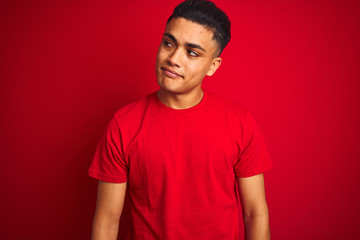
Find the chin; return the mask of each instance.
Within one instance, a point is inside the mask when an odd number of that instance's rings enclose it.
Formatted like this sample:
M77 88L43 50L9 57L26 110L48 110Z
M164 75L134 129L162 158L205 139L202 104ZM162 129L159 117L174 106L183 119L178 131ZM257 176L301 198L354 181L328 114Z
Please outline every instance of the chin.
M186 91L183 91L180 87L174 86L173 85L169 86L165 84L157 84L160 86L160 90L164 92L166 92L174 94L182 94Z
M169 92L176 93L181 93L182 91L182 90L181 86L177 86L180 85L176 83L171 80L166 79L162 78L164 79L158 80L158 84L162 90Z
M181 91L180 90L176 88L168 87L160 85L160 87L161 91L175 94L180 94L183 92Z

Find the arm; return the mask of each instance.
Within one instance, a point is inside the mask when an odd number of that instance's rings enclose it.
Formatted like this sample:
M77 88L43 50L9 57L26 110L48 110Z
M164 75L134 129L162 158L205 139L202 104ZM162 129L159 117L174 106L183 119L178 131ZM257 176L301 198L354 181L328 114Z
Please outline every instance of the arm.
M91 239L94 240L116 240L118 233L119 222L123 207L124 203L125 196L127 183L111 183L99 181L98 186L98 191L96 209L93 224L92 236Z
M270 238L269 216L267 202L266 202L264 182L263 174L259 174L251 177L243 178L238 177L238 188L242 207L243 211L243 216L245 227L245 240L269 240Z

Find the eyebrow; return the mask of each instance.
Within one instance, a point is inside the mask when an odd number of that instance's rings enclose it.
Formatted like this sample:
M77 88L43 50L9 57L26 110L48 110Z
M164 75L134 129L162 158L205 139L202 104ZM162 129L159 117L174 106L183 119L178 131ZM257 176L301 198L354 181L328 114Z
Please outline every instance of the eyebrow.
M205 52L207 51L199 45L198 44L190 43L186 43L185 46L192 48L200 49L201 50ZM164 36L166 36L172 40L175 44L177 44L177 40L172 34L168 33L164 33Z

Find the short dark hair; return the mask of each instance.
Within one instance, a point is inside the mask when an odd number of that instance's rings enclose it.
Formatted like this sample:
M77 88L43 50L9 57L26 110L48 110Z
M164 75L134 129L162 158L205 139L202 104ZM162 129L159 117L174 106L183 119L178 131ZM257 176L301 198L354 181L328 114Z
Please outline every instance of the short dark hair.
M175 7L174 11L167 21L167 25L171 20L173 18L178 18L180 17L199 24L204 26L212 30L214 34L213 39L218 43L220 52L219 56L223 50L230 40L231 36L230 30L231 26L231 22L225 13L214 4L213 2L204 0L186 0Z

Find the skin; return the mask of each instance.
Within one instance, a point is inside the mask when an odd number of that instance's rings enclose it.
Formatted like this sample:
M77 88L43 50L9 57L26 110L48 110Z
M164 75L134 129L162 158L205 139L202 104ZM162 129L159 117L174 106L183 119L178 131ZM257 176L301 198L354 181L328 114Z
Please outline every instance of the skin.
M245 240L270 240L269 214L266 199L265 192L264 179L263 174L259 174L251 177L243 178L237 178L238 188L240 198L243 212L243 218L245 226Z
M203 95L201 85L204 77L213 75L221 64L222 60L220 57L216 57L219 51L218 45L213 39L213 31L199 24L187 20L183 18L174 18L167 24L163 38L159 47L156 62L156 68L157 80L160 87L158 94L159 99L166 105L172 108L179 109L189 108L200 102ZM178 73L176 75L171 75L168 70Z
M213 31L201 25L182 18L174 18L167 25L160 45L158 51L156 62L156 70L157 80L160 87L158 94L159 99L167 106L176 109L184 109L192 107L199 103L203 96L203 92L201 88L202 82L205 76L212 76L221 65L222 59L218 57L219 51L218 45L213 39ZM245 240L270 240L269 219L268 209L266 201L263 175L259 174L248 178L237 178L238 188L242 206L245 229ZM93 225L92 240L116 240L118 234L119 222L124 203L127 183L116 184L99 181L97 204Z
M115 240L117 239L119 224L120 217L122 212L125 198L127 183L111 183L100 181L98 183L98 188L97 201L93 225L91 240Z

